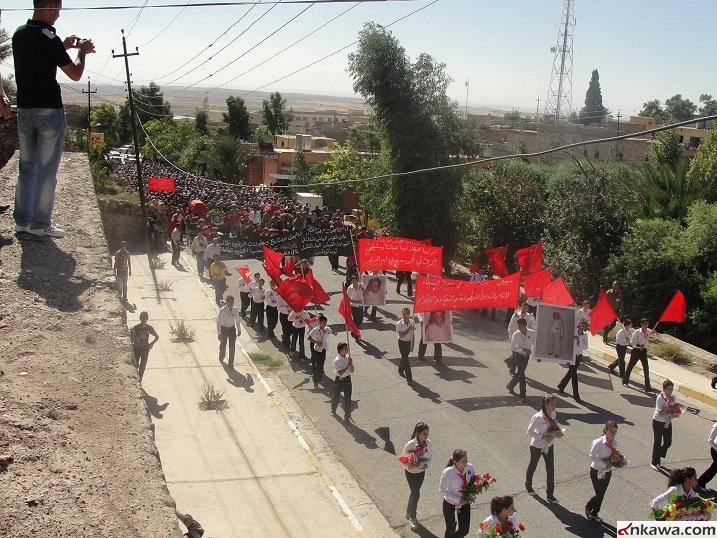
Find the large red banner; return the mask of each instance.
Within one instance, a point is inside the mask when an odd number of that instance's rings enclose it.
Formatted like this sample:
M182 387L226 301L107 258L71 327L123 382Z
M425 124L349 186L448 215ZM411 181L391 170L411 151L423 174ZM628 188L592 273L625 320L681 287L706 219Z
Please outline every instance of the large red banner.
M152 177L148 179L148 190L152 192L175 192L175 178L156 178Z
M418 276L414 304L414 312L421 312L489 308L513 308L517 306L520 290L520 272L501 279L488 280L481 282L469 282L457 280Z
M384 237L373 239L359 239L359 271L370 271L389 270L410 271L438 275L442 274L442 247L437 247L424 244L415 240L395 237Z

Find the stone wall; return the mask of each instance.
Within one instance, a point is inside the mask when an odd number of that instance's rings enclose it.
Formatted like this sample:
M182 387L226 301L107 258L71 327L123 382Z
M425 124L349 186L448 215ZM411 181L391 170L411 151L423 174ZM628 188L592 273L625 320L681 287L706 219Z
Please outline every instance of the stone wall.
M8 120L0 120L0 168L2 168L9 160L18 148L17 125L17 116L16 112L13 112L11 118Z
M98 203L105 235L110 251L113 252L119 248L119 244L122 240L126 240L132 246L141 251L144 249L144 235L145 231L140 206L131 202L115 199L98 197Z

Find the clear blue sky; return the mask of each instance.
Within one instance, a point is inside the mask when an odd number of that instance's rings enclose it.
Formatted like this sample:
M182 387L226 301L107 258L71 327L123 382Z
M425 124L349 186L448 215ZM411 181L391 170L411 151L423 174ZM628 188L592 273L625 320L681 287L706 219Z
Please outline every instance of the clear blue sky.
M163 33L152 40L180 12L180 8L144 9L133 28L131 24L140 11L64 11L56 25L60 37L73 34L94 39L98 53L88 59L91 79L106 83L125 78L121 59L109 59L113 48L120 52L120 28L129 33L129 48L140 47L140 56L130 59L134 83L145 84L152 79L162 86L192 70L171 85L191 85L233 60L267 36L271 38L198 86L211 88L229 81L354 4L323 4L319 2L284 28L278 28L307 7L298 5L261 6L206 7L187 7ZM717 3L713 0L682 2L662 0L575 0L573 107L581 108L592 69L598 68L605 107L628 115L640 110L642 103L655 97L663 101L678 92L696 102L702 92L717 96L717 75L712 58L717 42L714 31ZM390 28L412 59L424 51L445 64L454 81L449 94L463 106L466 98L465 81L470 78L469 104L535 111L537 96L543 102L547 93L553 57L549 49L556 43L563 5L563 0L520 1L442 0ZM430 4L430 0L409 1L362 4L296 46L230 84L226 87L251 91L354 41L366 20L386 25L422 6ZM305 92L344 96L354 95L347 69L347 55L353 47L269 87L264 91ZM28 12L13 12L6 9L31 6L31 0L6 1L1 23L10 33L29 16ZM64 0L64 7L143 5L145 0ZM247 16L205 53L169 77L165 77L211 43L242 15ZM180 3L185 0L147 0L150 5ZM247 32L220 54L216 51L243 32ZM264 17L247 30L250 24L266 13ZM6 65L1 68L6 74L12 70Z

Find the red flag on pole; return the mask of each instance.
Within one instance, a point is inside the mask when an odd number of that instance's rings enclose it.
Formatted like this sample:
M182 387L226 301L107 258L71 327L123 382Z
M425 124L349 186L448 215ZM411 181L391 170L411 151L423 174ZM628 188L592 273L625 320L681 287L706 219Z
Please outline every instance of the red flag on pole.
M568 306L575 303L573 298L564 283L563 279L560 277L555 280L543 288L541 302L548 304L564 306Z
M284 266L284 272L287 276L291 276L294 274L295 266L295 257L290 255L287 261Z
M614 321L618 317L617 314L611 305L603 289L600 287L599 296L596 304L590 311L590 330L592 335L594 335Z
M279 294L294 311L299 312L304 309L311 300L313 295L313 290L309 284L299 275L281 281L276 290Z
M152 192L175 192L176 188L175 185L175 178L154 178L152 177L148 179L148 190Z
M305 274L305 279L309 284L312 288L313 292L313 300L314 304L322 304L326 303L330 301L330 297L324 290L320 283L316 280L311 271Z
M682 292L678 289L670 301L658 320L658 323L672 321L672 322L683 323L686 321L686 301Z
M275 285L280 285L281 281L281 274L280 265L283 260L284 256L283 254L271 250L265 246L262 246L264 257L264 267L268 276Z
M510 273L505 263L508 247L505 246L485 250L484 252L487 258L488 263L492 269L493 274L501 278L508 276Z
M338 312L345 320L346 325L348 330L357 338L361 339L361 333L353 320L350 302L346 292L346 288L344 285L343 290L343 296L340 304L338 308Z
M524 275L529 275L538 272L542 269L542 242L538 242L538 243L516 251L515 256L521 269L521 273Z
M551 281L551 274L549 269L544 269L528 276L523 279L523 286L526 297L531 298L536 297L540 297L542 291Z
M242 277L247 283L251 283L251 271L248 266L241 266L236 268L236 270Z

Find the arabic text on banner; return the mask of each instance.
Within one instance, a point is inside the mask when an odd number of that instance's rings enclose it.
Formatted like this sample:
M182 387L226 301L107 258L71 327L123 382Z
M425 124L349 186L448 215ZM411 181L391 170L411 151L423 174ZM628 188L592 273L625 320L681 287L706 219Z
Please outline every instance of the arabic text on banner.
M470 282L448 279L418 276L414 304L414 312L420 312L488 308L512 308L516 306L519 298L520 274L516 273L502 279L488 280L481 282Z
M430 246L414 240L394 237L384 237L373 239L359 239L359 271L398 270L432 274L442 274L442 257L443 251L442 247Z

